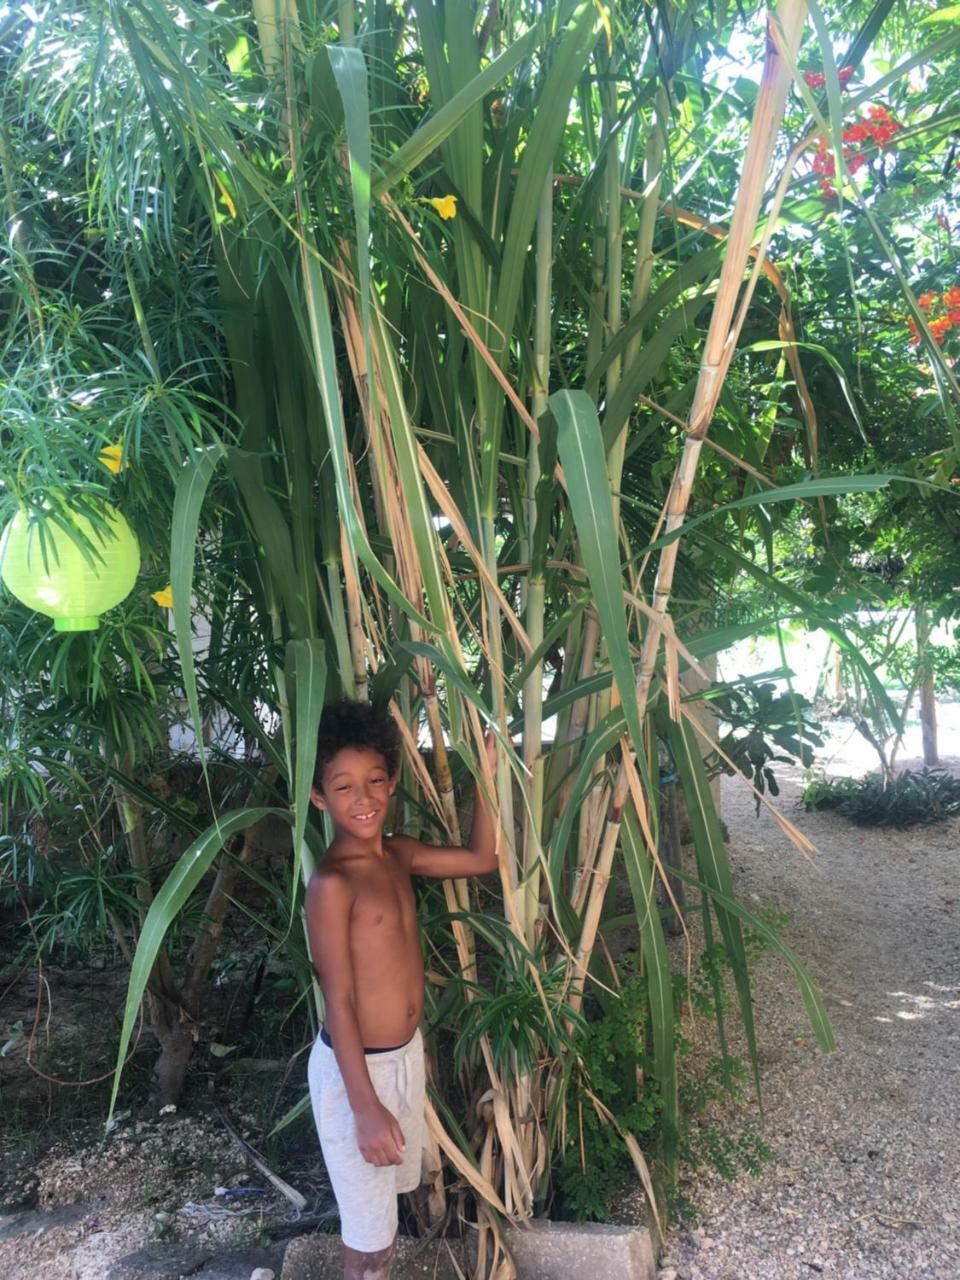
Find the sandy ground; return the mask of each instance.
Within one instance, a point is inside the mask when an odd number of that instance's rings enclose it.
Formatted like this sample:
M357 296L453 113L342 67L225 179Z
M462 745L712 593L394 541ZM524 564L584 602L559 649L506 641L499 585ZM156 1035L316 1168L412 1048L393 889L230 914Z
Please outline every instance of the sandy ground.
M819 846L813 865L797 853L768 813L755 817L752 799L741 784L725 781L723 803L738 894L749 905L770 904L792 915L784 939L799 953L824 996L840 1048L826 1055L816 1046L789 970L774 956L764 956L756 973L756 1000L766 1116L758 1128L775 1153L763 1176L726 1183L710 1172L700 1174L692 1191L703 1215L698 1229L672 1231L661 1259L661 1280L858 1280L960 1280L960 822L902 831L859 829L833 814L807 814L798 806L803 782L798 772L777 771L783 785L779 806ZM857 742L838 730L831 745L830 774L851 773L874 766ZM946 745L957 753L945 762L960 772L960 745L951 734ZM756 1109L746 1100L739 1108L743 1121L756 1123ZM916 769L921 762L907 756L898 763Z

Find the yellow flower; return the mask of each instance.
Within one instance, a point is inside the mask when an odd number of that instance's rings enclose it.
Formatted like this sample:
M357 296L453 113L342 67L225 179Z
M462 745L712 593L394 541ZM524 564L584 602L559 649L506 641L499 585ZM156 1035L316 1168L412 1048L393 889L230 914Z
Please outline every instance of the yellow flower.
M441 197L428 198L427 202L434 207L442 219L447 220L454 218L457 213L457 197L453 194Z
M124 449L121 443L105 446L99 456L99 461L114 474L118 473L125 467Z
M160 607L169 608L173 608L173 600L172 589L169 585L158 592L151 593L151 597Z

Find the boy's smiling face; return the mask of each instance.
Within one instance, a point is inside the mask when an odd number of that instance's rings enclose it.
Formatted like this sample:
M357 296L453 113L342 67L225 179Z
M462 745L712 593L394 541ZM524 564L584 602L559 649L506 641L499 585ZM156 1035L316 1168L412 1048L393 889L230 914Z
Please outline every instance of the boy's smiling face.
M370 747L347 747L337 752L323 770L321 786L312 788L311 799L319 809L329 812L337 830L360 839L368 839L379 835L386 820L389 801L397 785L397 778L389 775L385 759L381 753Z

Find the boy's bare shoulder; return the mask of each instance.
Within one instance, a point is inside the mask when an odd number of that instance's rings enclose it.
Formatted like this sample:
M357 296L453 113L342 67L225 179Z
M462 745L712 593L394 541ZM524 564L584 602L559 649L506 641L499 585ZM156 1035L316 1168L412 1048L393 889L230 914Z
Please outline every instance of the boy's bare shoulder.
M349 877L337 863L324 863L318 865L312 873L305 892L305 905L308 911L342 908L351 904L356 893Z
M414 854L421 849L428 847L421 841L411 836L400 834L391 834L383 839L384 848L408 870Z

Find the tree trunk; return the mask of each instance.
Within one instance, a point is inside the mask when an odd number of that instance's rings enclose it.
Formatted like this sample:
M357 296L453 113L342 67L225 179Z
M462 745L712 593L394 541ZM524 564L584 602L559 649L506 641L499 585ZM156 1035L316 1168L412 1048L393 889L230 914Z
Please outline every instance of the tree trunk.
M939 764L935 689L933 665L929 642L930 638L929 616L924 608L918 606L915 616L915 624L918 660L919 703L924 764L929 767Z
M151 1094L154 1105L161 1107L178 1104L182 1092L186 1074L193 1052L195 1042L190 1026L181 1020L179 1006L166 1002L161 1002L159 1016L154 1016L153 1027L161 1046L160 1053L154 1066Z
M155 1065L151 1099L159 1106L177 1103L193 1047L193 1036L190 1028L181 1017L181 998L166 949L161 947L148 983L146 995L148 1022L160 1045L160 1054ZM141 913L141 925L154 898L150 881L151 861L141 807L135 799L118 786L116 790L117 805L128 844L131 865L139 874L136 891ZM130 762L125 761L120 763L125 772L130 772Z

